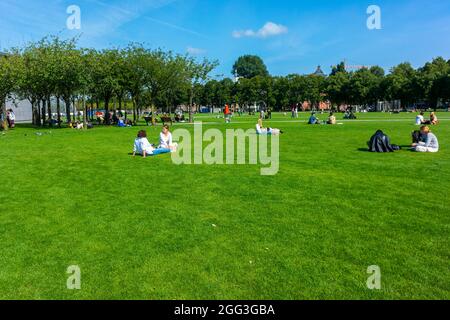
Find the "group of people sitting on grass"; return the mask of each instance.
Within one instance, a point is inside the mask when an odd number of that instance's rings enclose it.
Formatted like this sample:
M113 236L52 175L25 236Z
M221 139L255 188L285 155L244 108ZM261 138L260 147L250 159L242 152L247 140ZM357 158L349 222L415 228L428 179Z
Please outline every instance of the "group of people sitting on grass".
M429 120L425 120L424 115L425 117L425 113L423 112L422 112L416 116L416 125L438 125L439 123L439 121L435 112L431 112Z
M356 120L357 118L352 109L350 108L348 109L347 109L344 115L344 119L349 120Z
M147 138L147 134L145 130L139 131L138 135L134 142L133 157L137 154L141 155L144 157L174 152L177 152L178 144L173 142L169 125L164 125L160 134L159 142L158 146L150 143ZM426 125L422 125L419 131L414 131L412 135L413 141L411 147L413 151L435 153L439 152L439 144L438 139L435 134L432 133L430 127ZM368 143L370 153L371 152L393 152L401 149L401 147L390 143L390 139L383 131L378 130L372 137ZM279 129L275 128L268 128L264 127L262 118L259 119L256 125L256 135L279 135L284 132ZM333 113L331 113L326 124L336 124L336 119ZM311 124L318 124L313 121L314 113L313 113L310 120Z
M439 152L439 144L438 139L435 134L432 133L429 126L422 126L419 131L414 131L412 135L413 141L412 147L414 151L419 152L426 152L435 153Z
M413 131L412 138L413 142L411 146L411 150L416 152L427 153L435 153L439 152L439 144L438 139L435 134L432 133L429 126L422 126L419 131ZM378 130L371 138L368 144L370 152L384 153L389 152L393 152L401 149L401 147L390 143L390 139L382 130Z
M83 130L85 128L84 123L85 122L77 121L72 121L68 123L69 128L70 128L78 130ZM86 124L86 128L89 129L93 129L94 127L93 125L89 120Z
M148 156L154 156L173 152L177 152L178 145L172 141L172 135L170 131L170 127L168 125L164 125L162 130L160 134L159 142L158 146L151 144L148 140L146 130L140 130L134 142L133 156L142 155L144 158Z
M322 122L322 121L317 117L315 112L313 112L310 117L308 121L308 124L311 125L322 125L320 124L336 125L337 123L337 119L333 112L330 113L328 118L327 121Z
M126 119L120 118L119 120L118 118L117 125L119 127L132 127L133 125L132 121L130 119Z

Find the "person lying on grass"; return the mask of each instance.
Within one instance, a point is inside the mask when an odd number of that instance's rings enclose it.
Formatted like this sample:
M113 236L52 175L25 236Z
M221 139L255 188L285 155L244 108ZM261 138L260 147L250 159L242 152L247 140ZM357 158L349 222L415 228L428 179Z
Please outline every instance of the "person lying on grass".
M412 145L414 151L419 152L424 152L437 153L439 150L439 143L437 137L433 134L428 126L422 126L420 132L423 137L426 137L425 142L421 141Z
M156 148L151 144L149 142L147 138L147 134L145 130L140 130L137 137L135 140L134 144L133 157L137 154L141 155L145 158L148 154L150 156L155 156L160 154L169 153L171 152L171 150L166 148Z
M263 125L263 120L261 119L259 119L256 126L256 131L257 135L279 135L283 133L284 132L279 129L273 128L265 128Z
M164 125L161 133L160 134L160 143L159 148L168 149L172 150L170 151L172 152L176 152L178 147L178 145L177 143L173 143L172 136L171 131L170 133L170 128L168 125Z

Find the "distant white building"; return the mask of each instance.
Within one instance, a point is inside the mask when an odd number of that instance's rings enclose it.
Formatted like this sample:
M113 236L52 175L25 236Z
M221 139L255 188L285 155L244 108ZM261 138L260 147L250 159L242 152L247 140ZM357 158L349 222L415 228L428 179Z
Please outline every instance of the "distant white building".
M12 109L16 117L16 122L31 122L32 120L32 108L31 104L28 100L8 99L7 98L6 104L6 108L8 109Z

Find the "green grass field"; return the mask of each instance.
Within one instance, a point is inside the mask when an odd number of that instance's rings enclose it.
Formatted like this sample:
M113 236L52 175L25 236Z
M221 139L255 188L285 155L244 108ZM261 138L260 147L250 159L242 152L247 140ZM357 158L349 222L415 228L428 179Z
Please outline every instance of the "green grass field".
M450 222L450 114L442 112L440 126L433 128L440 140L441 152L437 154L418 154L405 150L392 154L372 154L362 150L375 130L384 129L394 144L410 145L410 133L414 128L414 114L365 114L357 121L345 121L341 126L307 126L305 113L298 122L278 113L268 124L286 131L280 139L280 170L277 176L260 176L260 166L244 165L237 166L173 165L169 155L145 159L129 155L138 128L97 128L82 132L69 129L36 129L22 125L0 137L0 170L2 178L0 190L0 299L450 299L449 246ZM237 118L227 127L221 119L199 116L211 128L254 128L256 117ZM71 265L81 266L82 290L68 290L66 268ZM382 289L374 292L366 287L369 265L379 265L382 275ZM161 127L149 128L150 141L156 142ZM190 125L176 125L190 129Z

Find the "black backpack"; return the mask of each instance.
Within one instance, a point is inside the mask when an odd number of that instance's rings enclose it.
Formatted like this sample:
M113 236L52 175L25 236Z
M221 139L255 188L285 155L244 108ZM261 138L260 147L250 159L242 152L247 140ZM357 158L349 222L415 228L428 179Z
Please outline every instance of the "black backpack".
M369 151L371 152L384 153L393 152L401 149L400 148L400 147L396 145L391 145L390 140L390 139L382 130L378 130L371 138L369 142L368 141Z

